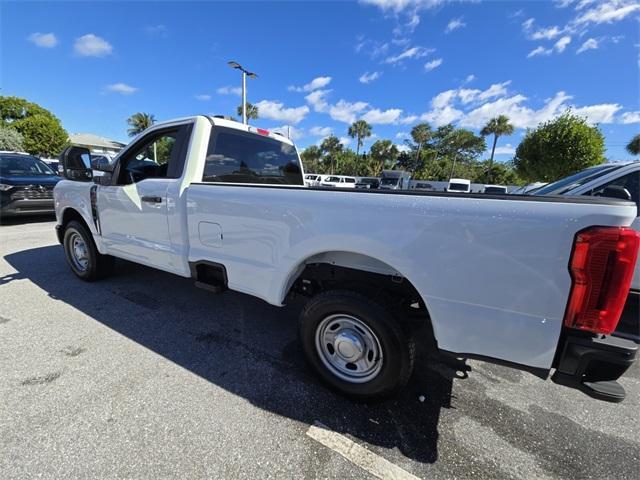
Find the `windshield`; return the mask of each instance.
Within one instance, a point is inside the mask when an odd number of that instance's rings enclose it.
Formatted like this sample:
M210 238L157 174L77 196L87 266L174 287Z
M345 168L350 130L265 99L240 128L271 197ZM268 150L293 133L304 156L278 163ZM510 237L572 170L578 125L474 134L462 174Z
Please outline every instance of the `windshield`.
M380 183L381 185L385 185L394 186L398 184L399 178L382 178L381 182Z
M613 171L621 167L621 165L606 164L601 166L593 167L587 169L570 176L564 178L543 187L536 191L534 195L561 195L590 181ZM526 192L530 194L534 192Z
M449 186L449 190L461 191L466 192L469 190L469 185L465 184L457 183L450 183Z
M0 175L5 176L30 176L55 175L54 171L42 161L36 157L23 155L2 155L0 158Z

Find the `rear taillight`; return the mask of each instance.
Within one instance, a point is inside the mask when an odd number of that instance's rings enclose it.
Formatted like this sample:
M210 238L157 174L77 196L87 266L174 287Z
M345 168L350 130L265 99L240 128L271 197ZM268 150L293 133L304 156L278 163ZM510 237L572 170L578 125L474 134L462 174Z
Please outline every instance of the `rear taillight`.
M600 334L610 334L615 330L626 301L632 278L640 244L640 234L628 227L593 227L580 232L576 235L570 265L570 271L573 283L563 324L568 327Z
M267 130L259 128L257 128L257 133L259 133L261 135L269 135L270 132Z

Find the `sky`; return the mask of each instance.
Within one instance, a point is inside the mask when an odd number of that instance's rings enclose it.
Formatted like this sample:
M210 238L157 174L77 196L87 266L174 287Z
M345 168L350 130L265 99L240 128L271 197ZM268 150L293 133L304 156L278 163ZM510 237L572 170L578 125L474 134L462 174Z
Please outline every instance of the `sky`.
M240 100L241 75L226 64L232 59L259 76L247 81L248 101L259 106L260 118L254 125L289 133L300 148L317 143L331 133L355 149L355 142L346 135L349 124L361 117L372 125L374 135L365 142L365 150L377 139L390 139L402 148L412 126L425 121L436 127L450 122L478 132L491 117L507 114L516 128L514 135L498 140L497 159L509 161L526 130L555 117L569 108L599 126L604 135L609 160L630 159L624 147L640 129L639 29L640 5L637 0L475 1L420 0L172 2L136 1L53 1L2 1L0 5L1 46L0 94L23 97L53 111L70 133L87 132L127 142L127 117L136 112L153 113L158 121L198 114L234 115Z

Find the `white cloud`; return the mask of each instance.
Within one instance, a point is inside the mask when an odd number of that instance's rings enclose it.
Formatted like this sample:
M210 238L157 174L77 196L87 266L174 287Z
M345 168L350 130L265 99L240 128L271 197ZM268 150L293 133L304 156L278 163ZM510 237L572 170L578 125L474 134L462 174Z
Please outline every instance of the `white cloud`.
M354 102L350 102L343 100L339 100L336 104L329 107L329 113L332 119L350 124L354 122L359 115L369 106L368 103L360 101Z
M569 36L563 36L556 42L554 46L554 50L559 53L561 53L565 50L567 45L571 42L571 37Z
M577 51L577 55L584 52L590 50L598 49L599 45L599 41L593 38L590 38L585 41Z
M579 116L586 117L587 121L594 124L599 123L614 123L615 114L622 108L619 104L599 104L597 105L593 105L582 107L575 107L571 109L573 113Z
M303 120L309 112L309 108L305 106L286 108L283 103L269 100L263 100L255 104L258 108L259 116L261 118L269 119L279 121L283 121L292 124L296 124Z
M290 125L284 125L282 126L268 129L272 132L282 134L283 136L295 141L299 139L304 137L304 132L303 130Z
M467 76L464 82L465 83L469 83L473 82L476 78L477 77L473 74L471 74Z
M321 137L326 137L332 134L334 130L330 127L323 127L315 126L310 129L309 128L309 132L312 136Z
M495 152L496 155L511 155L515 154L515 147L513 147L510 143L504 144L506 145L496 147ZM491 151L490 147L487 151L487 153Z
M555 38L561 34L562 30L556 26L546 28L542 28L530 34L529 38L532 40L550 40Z
M392 124L396 122L402 113L402 109L390 109L383 111L376 108L368 111L361 118L372 125L381 124Z
M103 57L111 54L113 50L112 45L102 38L93 34L87 34L77 38L74 44L74 50L77 55L93 57Z
M623 19L632 13L640 9L640 4L633 0L605 0L594 7L586 11L580 15L574 20L574 24L578 25L587 24L591 24L612 23Z
M203 101L207 101L211 99L212 97L211 95L207 94L198 94L194 97L198 100Z
M430 122L437 126L456 122L463 127L478 129L483 127L490 119L498 115L507 115L513 125L517 128L528 128L535 127L540 123L551 119L571 108L574 114L586 117L589 123L612 123L616 121L633 120L640 120L640 112L630 112L626 118L624 114L617 120L616 115L622 107L618 104L612 103L578 106L568 103L573 98L561 90L551 98L547 99L541 107L537 109L527 105L528 98L521 94L509 94L506 88L511 82L502 82L491 86L484 91L473 89L461 89L447 90L439 93L431 99L431 110L421 115L421 120Z
M395 138L400 139L404 139L409 138L409 134L410 133L401 131L401 132L396 133Z
M460 18L455 18L450 20L445 29L445 33L449 33L457 29L461 28L466 27L466 23L462 21L462 17L458 17Z
M411 149L408 145L404 144L395 144L396 147L399 152L409 152Z
M372 5L378 7L384 11L392 11L395 13L399 13L408 11L413 14L418 11L437 7L445 3L453 1L454 0L358 0L363 4Z
M138 91L140 89L121 82L118 83L112 84L106 86L105 89L108 91L125 95L129 95Z
M162 24L159 24L155 25L150 25L146 27L145 28L145 33L151 36L166 37L168 31L166 26Z
M523 29L526 31L530 30L532 28L535 21L535 19L534 18L530 18L525 21L522 24Z
M418 118L418 116L416 115L408 115L408 116L400 118L398 121L399 124L407 125L408 124L414 123Z
M553 52L552 51L551 49L547 49L542 46L538 46L538 47L528 53L527 58L531 58L535 56L545 55L549 55Z
M436 126L440 126L455 122L462 118L463 112L453 107L447 105L440 108L436 108L421 115L420 120L432 123Z
M345 147L352 143L352 139L349 137L344 136L339 138L339 142Z
M242 94L242 89L243 88L239 87L224 86L217 89L216 92L221 95L234 95L241 96Z
M288 89L289 91L304 92L311 92L326 87L332 81L332 77L328 76L323 76L321 77L316 77L310 82L306 84L301 87L293 86L289 86Z
M397 55L387 57L383 62L389 64L394 64L402 61L408 59L421 58L436 50L432 49L428 49L424 47L416 46L407 49Z
M427 72L433 70L437 68L443 63L443 59L442 58L438 58L428 62L424 65L424 67Z
M371 73L367 72L366 72L359 77L359 82L365 84L371 83L377 79L381 76L381 72L375 71Z
M620 123L625 124L640 123L640 111L636 111L632 112L626 112L621 115L620 119Z
M313 107L314 111L322 113L327 112L329 107L328 103L325 97L332 91L328 89L326 90L316 90L305 96L305 100Z
M27 39L35 45L42 48L52 48L58 45L58 40L54 33L45 33L35 32L30 35Z

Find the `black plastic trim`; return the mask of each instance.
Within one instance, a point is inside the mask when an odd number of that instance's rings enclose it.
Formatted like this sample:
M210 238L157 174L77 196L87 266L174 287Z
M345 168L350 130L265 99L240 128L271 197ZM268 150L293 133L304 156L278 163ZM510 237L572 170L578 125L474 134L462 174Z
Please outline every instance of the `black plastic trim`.
M596 399L612 402L620 402L626 397L623 387L616 382L635 361L639 345L630 340L613 336L589 336L569 333L563 337L562 348L558 356L556 370L552 377L553 382L569 387L577 389Z
M501 359L477 354L452 352L445 350L439 350L445 354L467 359L471 359L478 360L511 368L523 371L530 373L539 378L543 379L547 379L549 375L550 369L529 366Z
M204 185L216 187L239 188L256 188L289 189L311 191L331 191L337 193L365 194L400 195L434 197L444 197L465 198L477 200L487 199L496 200L525 201L551 203L586 204L625 206L636 206L634 202L603 197L560 195L547 196L472 193L435 192L427 191L395 190L363 189L346 189L330 187L306 187L290 185L256 184L239 184L220 182L192 182L191 185Z

